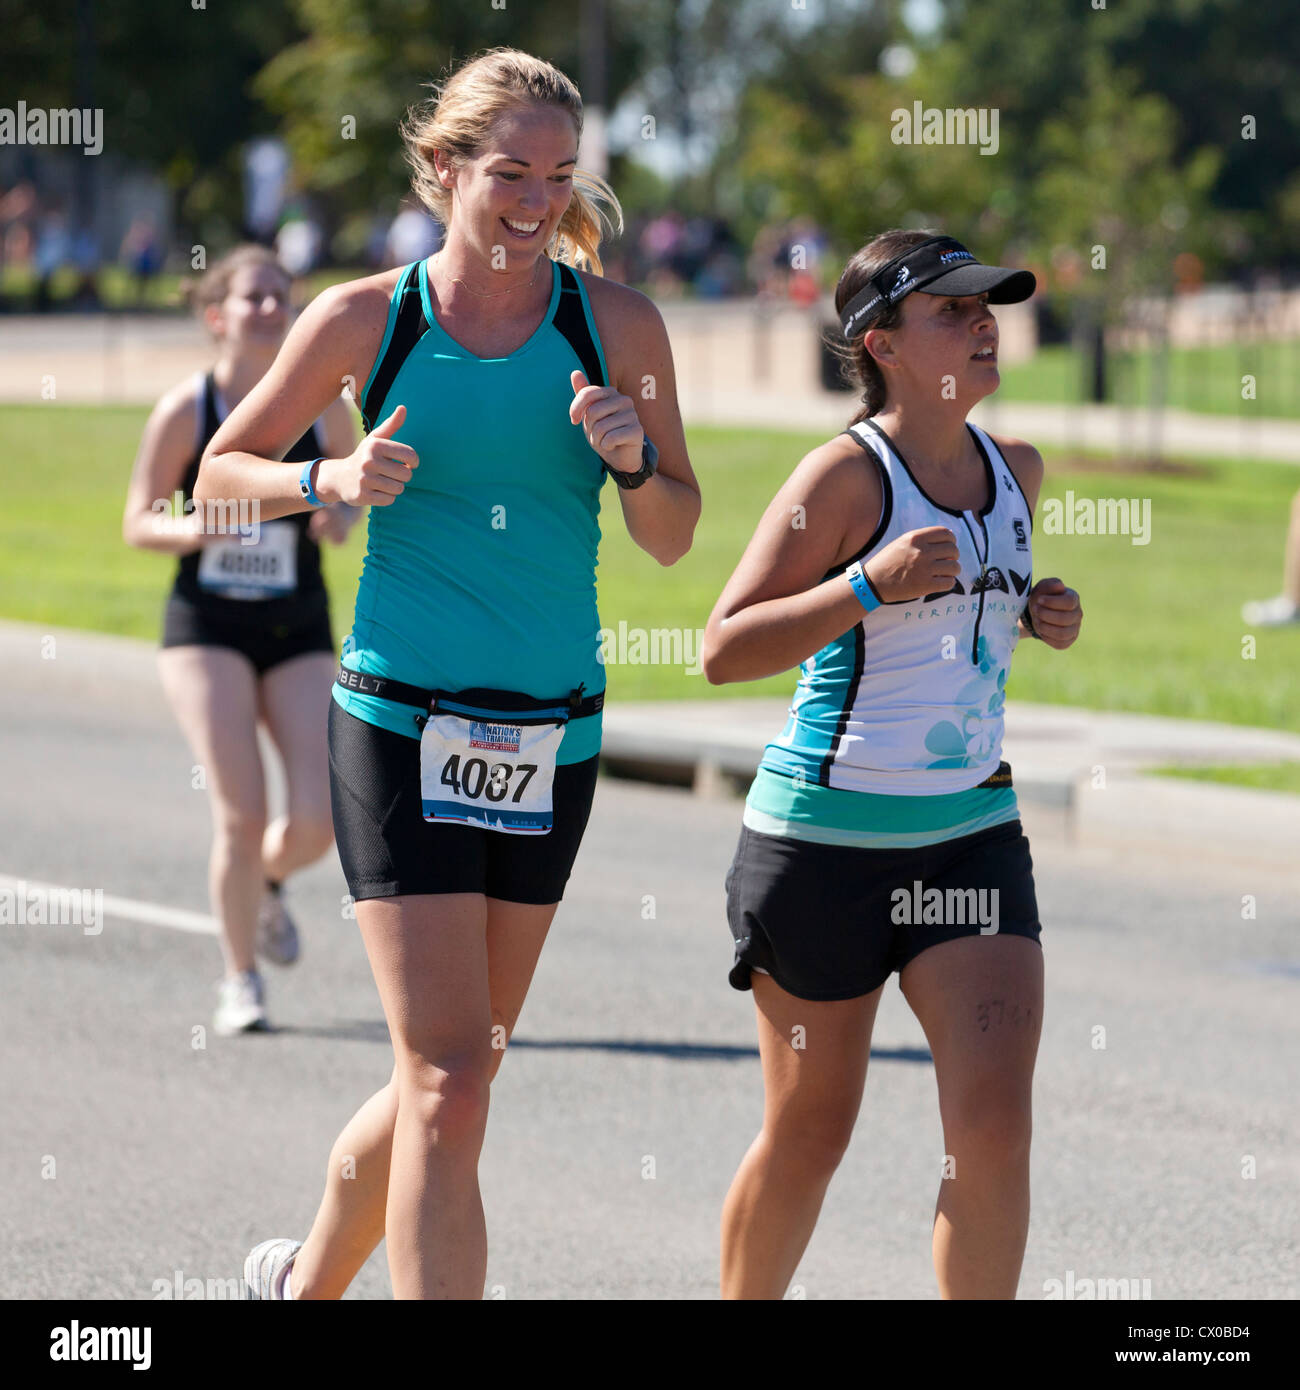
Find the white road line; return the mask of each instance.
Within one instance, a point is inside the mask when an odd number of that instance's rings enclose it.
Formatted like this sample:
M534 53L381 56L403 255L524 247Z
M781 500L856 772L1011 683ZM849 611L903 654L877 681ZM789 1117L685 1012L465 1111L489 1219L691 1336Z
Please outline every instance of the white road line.
M196 934L219 935L219 925L213 917L178 908L168 907L116 896L105 893L101 898L103 914L124 918L146 924L161 926ZM0 873L0 890L9 889L16 891L34 890L51 896L86 890L44 883Z

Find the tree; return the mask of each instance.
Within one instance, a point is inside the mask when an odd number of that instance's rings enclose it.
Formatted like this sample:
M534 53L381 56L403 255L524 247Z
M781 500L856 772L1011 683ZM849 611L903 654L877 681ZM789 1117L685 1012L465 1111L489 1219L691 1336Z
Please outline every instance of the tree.
M429 85L474 54L494 46L517 47L548 60L579 81L581 37L576 24L577 5L559 2L495 9L488 5L429 5L403 0L291 0L304 37L276 54L258 75L251 91L277 119L302 185L322 195L340 219L368 220L378 210L394 211L410 180L397 127L406 109L432 95ZM637 27L626 22L626 2L619 19L606 25L612 45L607 69L611 104L635 71L641 44Z
M1297 236L1286 193L1300 142L1300 106L1295 99L1295 55L1300 52L1300 7L1239 0L1115 0L1103 8L1057 0L947 0L942 36L962 54L970 87L982 86L1002 107L1004 124L1031 131L1058 116L1063 105L1087 84L1089 60L1100 54L1112 69L1136 72L1143 92L1161 97L1178 116L1171 132L1171 153L1180 166L1208 147L1221 155L1208 198L1239 234L1208 250L1211 265L1242 259L1274 264L1296 261ZM1254 116L1254 131L1243 139L1243 117ZM1022 171L1031 183L1040 170L1033 162Z
M103 110L105 150L156 170L176 196L178 214L196 230L201 223L223 223L228 232L238 227L239 173L235 152L244 141L272 127L267 113L248 99L248 82L272 54L294 39L298 31L288 0L260 0L195 9L190 5L34 5L5 0L0 5L0 89L33 107L60 108L88 102Z

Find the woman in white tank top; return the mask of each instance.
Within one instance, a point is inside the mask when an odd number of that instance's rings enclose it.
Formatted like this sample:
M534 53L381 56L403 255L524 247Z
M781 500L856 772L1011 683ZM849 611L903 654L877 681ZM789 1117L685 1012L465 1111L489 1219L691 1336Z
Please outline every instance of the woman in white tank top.
M962 244L926 231L880 234L852 257L835 292L850 361L865 398L850 429L805 456L769 506L707 624L702 663L711 683L754 680L803 664L787 727L770 742L751 791L727 886L728 918L737 951L730 983L754 992L765 1088L764 1122L734 1180L723 1210L723 1297L782 1297L795 1271L858 1115L879 996L892 972L931 1043L944 1129L944 1166L933 1236L934 1269L944 1298L1014 1298L1028 1230L1031 1086L1042 1012L1043 972L1032 864L1001 747L1004 690L1013 648L1026 635L1063 650L1077 638L1082 614L1077 594L1056 578L1032 581L1031 532L1043 461L1029 444L989 436L965 421L971 408L998 387L996 304L1026 299L1035 289L1032 274L981 265Z

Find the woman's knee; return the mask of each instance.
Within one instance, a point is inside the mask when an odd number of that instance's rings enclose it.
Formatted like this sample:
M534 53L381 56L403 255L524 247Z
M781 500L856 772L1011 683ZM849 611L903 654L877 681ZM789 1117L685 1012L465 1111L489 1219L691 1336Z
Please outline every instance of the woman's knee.
M327 853L333 842L333 823L329 813L327 809L321 811L291 810L285 826L285 840L296 847L300 853L309 858L317 858Z
M967 1160L995 1166L998 1171L1006 1171L1010 1165L1027 1161L1030 1147L1032 1124L1030 1100L1019 1088L994 1083L973 1087L957 1103L944 1107L943 1120L947 1148L956 1157L964 1154Z
M481 1143L488 1111L491 1074L490 1057L481 1051L429 1058L418 1057L399 1063L397 1082L397 1104L399 1116L411 1115L430 1141L440 1149L453 1150L472 1148L475 1152Z
M221 801L214 805L214 824L216 847L230 855L247 858L260 857L267 820L264 810L227 801Z
M831 1104L811 1110L804 1109L781 1112L765 1121L764 1136L772 1153L784 1167L792 1167L811 1175L830 1175L835 1171L848 1149L856 1120L856 1108Z

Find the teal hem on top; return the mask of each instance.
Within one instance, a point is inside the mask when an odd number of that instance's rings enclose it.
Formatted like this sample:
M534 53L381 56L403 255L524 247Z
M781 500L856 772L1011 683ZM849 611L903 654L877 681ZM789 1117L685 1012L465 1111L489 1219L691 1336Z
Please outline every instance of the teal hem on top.
M913 848L947 841L1020 818L1014 787L980 788L934 796L911 796L856 792L807 782L800 785L793 779L760 767L747 797L743 824L757 832L827 844L874 848Z

